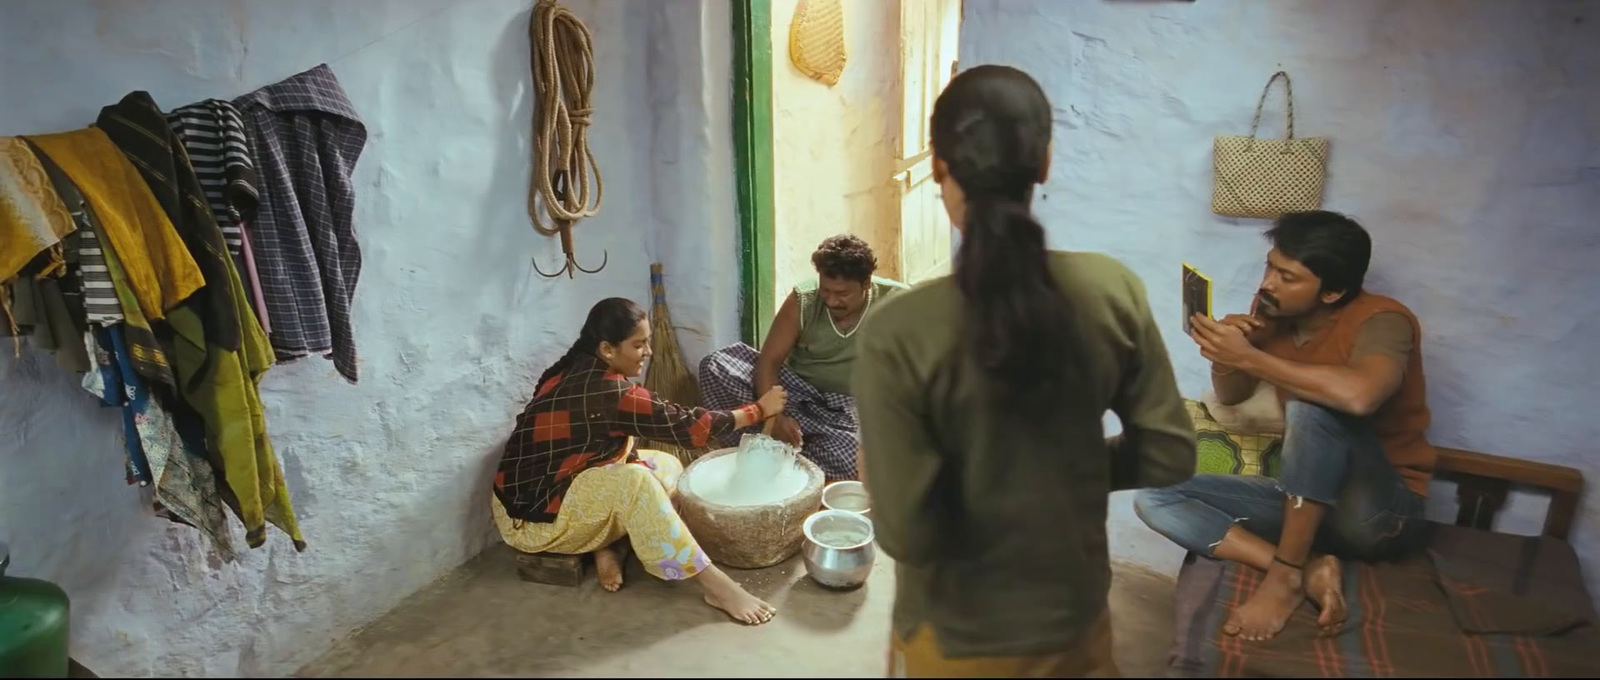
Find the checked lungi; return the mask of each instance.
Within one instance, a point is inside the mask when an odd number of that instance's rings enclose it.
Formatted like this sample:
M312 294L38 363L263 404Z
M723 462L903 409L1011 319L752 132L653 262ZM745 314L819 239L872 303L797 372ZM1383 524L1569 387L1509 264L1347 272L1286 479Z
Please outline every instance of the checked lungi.
M819 466L829 482L857 478L856 456L859 440L859 423L853 397L838 393L820 391L786 366L779 369L778 383L789 393L785 414L797 420L802 434L802 455ZM759 352L749 345L741 342L714 352L701 361L698 376L705 407L715 410L726 410L750 403L760 396L754 394L753 377ZM761 431L759 424L723 437L722 446L736 446L742 434Z

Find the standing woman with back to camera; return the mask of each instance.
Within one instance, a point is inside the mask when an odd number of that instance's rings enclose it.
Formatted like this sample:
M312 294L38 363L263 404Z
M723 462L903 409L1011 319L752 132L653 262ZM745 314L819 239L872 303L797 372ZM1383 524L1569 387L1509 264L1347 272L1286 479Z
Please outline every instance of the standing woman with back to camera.
M914 288L883 305L862 335L855 377L865 470L879 545L898 563L890 674L911 677L1115 676L1107 602L1111 578L1106 535L1107 496L1114 490L1171 485L1193 476L1195 438L1141 280L1121 263L1105 255L1046 250L1044 230L1030 212L1034 187L1047 179L1051 148L1051 106L1037 82L1018 69L982 65L957 75L937 100L932 117L933 174L952 222L963 234L952 275ZM1108 442L1101 424L1108 409L1122 422L1123 434Z

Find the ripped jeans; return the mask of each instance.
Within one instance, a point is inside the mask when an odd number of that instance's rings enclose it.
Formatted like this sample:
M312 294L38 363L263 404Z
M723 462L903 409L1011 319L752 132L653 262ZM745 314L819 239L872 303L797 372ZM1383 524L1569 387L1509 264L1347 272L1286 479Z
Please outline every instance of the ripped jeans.
M1140 491L1133 502L1138 516L1151 528L1193 553L1209 557L1234 523L1268 542L1277 543L1282 532L1286 499L1313 501L1330 507L1314 541L1314 550L1343 558L1369 560L1394 558L1421 546L1425 530L1425 498L1411 491L1386 457L1369 421L1298 400L1286 403L1283 466L1279 479L1203 473L1177 486Z

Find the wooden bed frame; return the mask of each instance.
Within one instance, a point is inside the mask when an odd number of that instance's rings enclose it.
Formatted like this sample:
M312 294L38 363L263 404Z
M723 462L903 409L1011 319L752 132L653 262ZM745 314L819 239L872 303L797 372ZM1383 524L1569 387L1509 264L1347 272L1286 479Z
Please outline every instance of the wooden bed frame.
M1583 474L1574 468L1436 446L1439 454L1434 471L1436 479L1455 482L1459 508L1453 524L1467 531L1445 529L1435 538L1446 539L1433 546L1441 550L1467 551L1461 556L1472 562L1470 571L1488 573L1497 568L1527 569L1523 576L1507 576L1503 585L1510 585L1525 577L1540 578L1560 572L1559 581L1574 577L1577 557L1565 543L1574 524L1584 486ZM1221 624L1216 608L1230 606L1216 596L1230 567L1189 554L1177 580L1175 638L1165 671L1168 677L1197 677L1217 673L1218 656L1194 653L1203 649L1206 636L1221 635L1216 629L1204 630L1208 626ZM1550 498L1539 537L1505 537L1511 531L1495 531L1494 523L1512 488L1547 491ZM1325 653L1342 658L1353 653L1341 646L1303 648L1297 643L1279 650L1285 658L1294 656L1301 667L1327 669ZM1592 663L1592 652L1568 645L1559 649L1562 668ZM1539 581L1543 597L1576 597L1583 588L1581 581L1566 589L1560 582ZM1240 677L1260 676L1264 671L1246 671L1243 654L1235 654L1233 670ZM1512 645L1514 636L1498 635L1499 642L1480 643L1482 655L1490 644ZM1435 662L1411 656L1409 673ZM1559 567L1535 571L1534 565L1556 559ZM1520 554L1498 554L1511 546L1521 546ZM1421 570L1400 569L1413 580ZM1417 559L1437 570L1433 557ZM1521 677L1515 670L1496 673L1509 677ZM1527 641L1528 649L1541 649L1545 645ZM1233 594L1239 594L1242 581L1235 579ZM1473 550L1495 550L1493 555L1474 554ZM1535 651L1542 665L1544 651ZM1355 644L1372 644L1371 637ZM1390 666L1387 675L1401 672ZM1555 545L1541 537L1562 541ZM1439 616L1455 616L1447 611Z
M1550 503L1546 512L1542 535L1567 540L1575 518L1585 482L1580 471L1567 467L1444 447L1436 447L1439 454L1435 474L1437 478L1456 482L1459 506L1455 525L1489 531L1498 512L1504 504L1512 486L1532 487L1550 492Z

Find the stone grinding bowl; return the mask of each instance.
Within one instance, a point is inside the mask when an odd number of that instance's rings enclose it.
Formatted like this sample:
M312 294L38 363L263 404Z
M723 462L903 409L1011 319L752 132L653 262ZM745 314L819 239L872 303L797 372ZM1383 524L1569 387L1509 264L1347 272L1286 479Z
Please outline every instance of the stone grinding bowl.
M693 483L680 483L676 503L679 514L696 540L713 562L722 566L744 569L766 568L787 560L800 551L805 520L820 508L825 476L815 464L799 455L795 457L810 478L800 492L780 503L757 506L729 506L707 501L693 492ZM735 453L738 448L725 448L708 453L687 466L682 480L691 480L698 465L704 461Z

